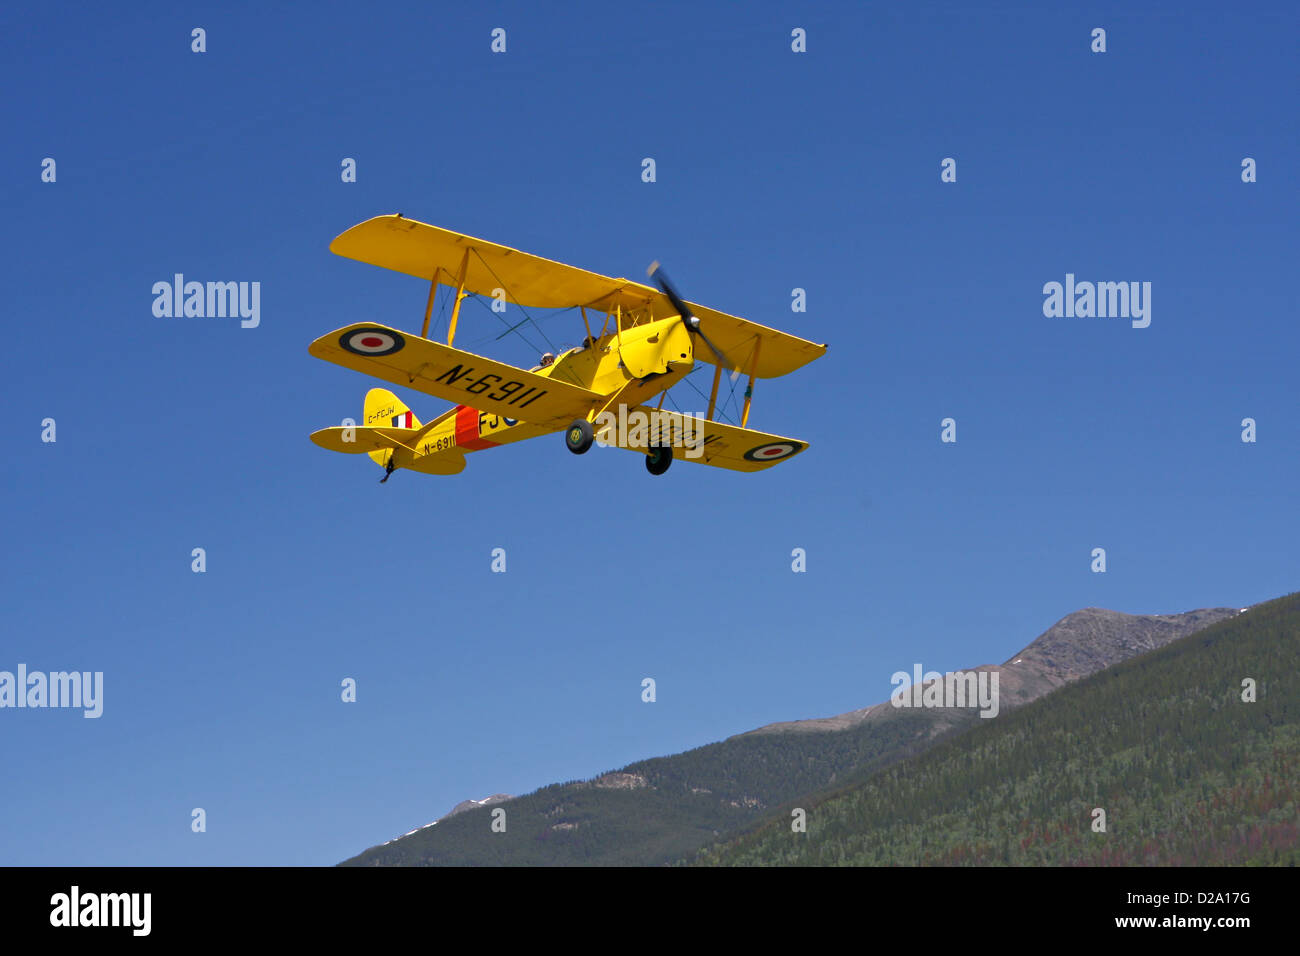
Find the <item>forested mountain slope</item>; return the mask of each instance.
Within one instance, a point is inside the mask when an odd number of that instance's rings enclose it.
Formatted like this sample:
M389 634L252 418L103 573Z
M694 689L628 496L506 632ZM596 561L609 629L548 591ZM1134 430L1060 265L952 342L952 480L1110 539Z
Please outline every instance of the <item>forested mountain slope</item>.
M1017 865L1154 865L1293 864L1299 861L1296 796L1300 782L1300 594L1255 607L1156 651L1119 664L961 734L807 805L807 833L792 833L789 810L741 836L717 843L691 859L697 864L828 865L1012 864ZM1094 831L1095 810L1105 810L1105 832ZM1254 702L1246 702L1244 681L1254 683Z

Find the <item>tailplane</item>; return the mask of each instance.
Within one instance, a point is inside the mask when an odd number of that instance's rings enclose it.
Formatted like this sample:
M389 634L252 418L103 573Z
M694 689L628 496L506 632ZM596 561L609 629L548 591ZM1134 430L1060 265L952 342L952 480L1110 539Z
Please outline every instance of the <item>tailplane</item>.
M349 423L317 430L309 436L315 444L328 450L348 454L366 454L385 471L384 482L396 468L408 468L425 474L452 475L460 473L465 467L465 453L455 445L454 426L458 409L451 409L430 424L423 424L400 399L387 389L375 388L366 393L363 409L363 421L359 424ZM436 427L440 429L438 436L426 437Z

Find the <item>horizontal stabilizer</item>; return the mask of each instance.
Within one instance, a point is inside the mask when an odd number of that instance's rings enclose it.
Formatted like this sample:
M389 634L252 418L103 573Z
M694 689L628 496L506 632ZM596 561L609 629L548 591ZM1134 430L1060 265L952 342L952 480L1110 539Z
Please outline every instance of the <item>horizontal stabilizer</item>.
M401 448L412 450L411 444L419 430L384 427L337 426L318 430L310 435L311 440L320 447L340 453L356 454Z
M311 440L320 447L337 452L354 454L384 452L395 454L397 465L426 474L453 475L465 469L465 455L460 449L454 448L434 454L417 455L414 445L421 430L383 427L337 426L319 430L311 434ZM389 456L384 455L379 463L386 464Z

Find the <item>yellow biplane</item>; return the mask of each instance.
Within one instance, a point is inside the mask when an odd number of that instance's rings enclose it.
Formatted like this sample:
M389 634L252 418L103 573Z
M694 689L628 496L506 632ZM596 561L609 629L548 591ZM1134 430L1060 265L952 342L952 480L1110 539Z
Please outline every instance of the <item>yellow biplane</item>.
M425 279L431 283L420 336L375 323L356 323L317 338L308 349L313 356L457 404L424 425L392 391L375 387L365 397L363 423L322 429L310 435L315 444L336 452L369 454L385 471L384 481L398 468L447 476L464 470L466 453L563 430L569 451L584 454L594 441L644 453L651 474L664 473L675 457L743 472L761 471L806 449L807 443L747 428L754 379L782 376L823 355L826 346L682 300L655 263L649 271L659 288L607 277L397 215L378 216L348 229L330 244L333 253ZM582 345L555 355L543 354L540 366L527 371L453 347L463 298L475 294L534 308L580 308L586 332ZM707 411L701 416L662 410L663 397L699 360L716 366ZM749 375L739 427L714 420L722 370ZM446 343L427 337L438 285L455 290ZM592 319L604 322L598 333L592 331ZM657 396L660 404L652 409L645 405Z

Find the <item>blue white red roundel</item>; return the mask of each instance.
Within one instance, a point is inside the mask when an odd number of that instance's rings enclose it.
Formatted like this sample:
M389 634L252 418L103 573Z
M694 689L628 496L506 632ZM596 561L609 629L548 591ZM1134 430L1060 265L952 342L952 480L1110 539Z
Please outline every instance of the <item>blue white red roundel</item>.
M373 328L361 328L344 333L339 340L339 345L345 350L356 354L370 356L381 356L395 353L405 346L404 338L398 333L392 330Z
M801 442L785 441L764 444L746 451L743 456L747 460L761 462L780 460L796 453L805 447Z

